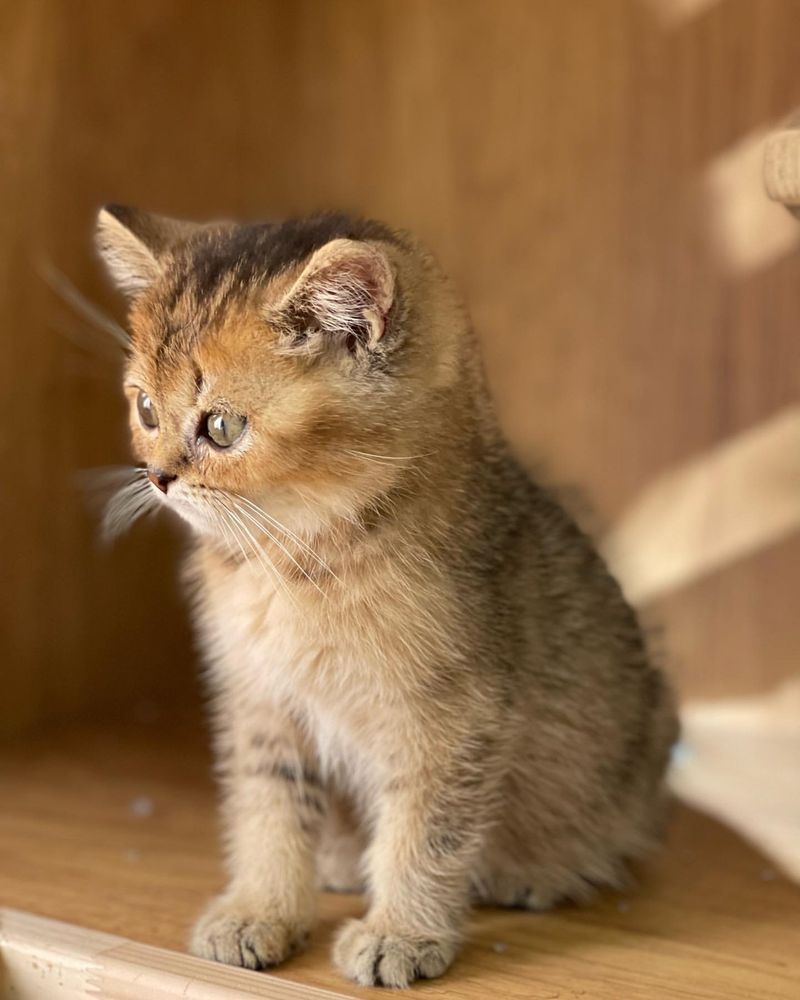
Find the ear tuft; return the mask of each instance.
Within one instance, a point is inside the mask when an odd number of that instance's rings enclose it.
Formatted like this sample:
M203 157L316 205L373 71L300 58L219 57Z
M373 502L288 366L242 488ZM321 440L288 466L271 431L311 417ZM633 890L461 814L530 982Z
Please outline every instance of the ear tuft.
M155 255L137 230L142 227L135 225L142 213L122 206L110 205L100 209L97 219L95 240L97 248L115 283L126 296L134 298L154 283L161 274L161 267Z
M162 273L163 257L177 246L185 242L202 227L194 223L176 220L122 205L108 204L99 211L96 227L96 245L115 283L129 298L134 298L156 281Z
M360 347L374 351L385 334L387 316L394 300L395 282L393 270L385 253L377 245L349 239L336 239L316 251L299 277L278 306L278 311L296 338L306 339L309 329L342 342L353 353Z

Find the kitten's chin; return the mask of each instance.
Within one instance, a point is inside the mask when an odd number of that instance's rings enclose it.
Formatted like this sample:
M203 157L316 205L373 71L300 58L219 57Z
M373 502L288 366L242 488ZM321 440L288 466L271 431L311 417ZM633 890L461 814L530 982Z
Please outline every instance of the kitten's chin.
M219 523L219 518L212 512L206 511L191 501L180 498L166 500L166 506L173 512L196 533L204 537L220 538L222 534Z

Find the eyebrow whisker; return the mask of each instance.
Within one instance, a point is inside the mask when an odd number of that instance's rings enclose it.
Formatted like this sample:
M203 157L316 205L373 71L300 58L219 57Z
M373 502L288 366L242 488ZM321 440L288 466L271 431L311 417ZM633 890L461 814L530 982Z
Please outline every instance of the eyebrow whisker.
M130 337L125 329L86 297L50 259L42 257L37 266L38 272L48 286L67 304L94 327L110 336L116 343L126 351L130 348Z

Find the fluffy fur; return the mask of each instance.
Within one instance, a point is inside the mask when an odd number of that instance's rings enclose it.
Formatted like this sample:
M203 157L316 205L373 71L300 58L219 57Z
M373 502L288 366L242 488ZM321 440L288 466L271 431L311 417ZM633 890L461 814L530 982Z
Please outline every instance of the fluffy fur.
M156 500L185 518L195 531L186 569L215 704L216 746L230 883L193 930L191 948L198 955L255 969L273 965L303 946L314 925L318 885L369 891L369 913L341 929L333 953L340 970L361 984L403 985L445 972L456 953L469 901L539 910L564 899L583 900L596 886L621 884L627 862L652 848L661 817L663 772L676 727L671 695L661 673L649 662L636 617L587 537L513 459L495 421L473 332L454 294L432 259L411 238L370 222L326 215L282 224L188 226L112 205L100 213L97 244L130 300L130 356L125 378L135 455L162 483L137 482L122 521ZM217 450L202 432L209 412L246 417L246 432L229 448ZM148 430L136 413L141 390L152 398L160 425Z

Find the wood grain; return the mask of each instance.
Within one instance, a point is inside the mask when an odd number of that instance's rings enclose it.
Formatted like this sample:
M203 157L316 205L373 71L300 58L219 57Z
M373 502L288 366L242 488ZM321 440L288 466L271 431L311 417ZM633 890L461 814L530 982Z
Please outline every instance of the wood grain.
M462 957L443 980L414 986L416 994L468 1000L494 995L528 1000L592 998L596 1000L649 1000L687 996L718 1000L795 1000L800 970L800 890L779 876L766 860L718 823L682 808L675 811L665 852L638 872L638 886L625 895L611 894L584 908L565 908L543 915L484 910L474 915ZM124 723L67 730L44 741L5 748L0 763L0 903L124 937L143 945L182 951L192 920L222 880L217 853L213 795L203 734L192 724ZM329 956L331 935L342 918L362 912L363 904L357 897L323 896L321 925L308 952L287 963L277 974L284 980L332 990L348 997L372 997L374 992L347 984L332 967ZM121 957L126 961L147 960L128 948ZM171 967L177 975L186 971L177 960Z
M773 130L766 142L764 152L764 184L769 197L785 205L791 209L797 209L800 205L800 114L796 112L781 127Z
M34 0L0 6L0 364L3 558L0 594L1 732L127 702L182 698L192 686L193 653L174 581L177 543L171 530L139 531L111 555L97 551L93 519L74 484L77 469L125 461L126 447L115 363L41 281L40 263L48 258L102 305L119 310L98 273L88 242L96 205L111 199L187 216L281 217L293 211L335 206L366 212L419 231L465 290L481 335L502 421L521 456L555 482L580 485L593 500L596 524L606 527L656 476L796 402L800 387L798 261L796 253L755 272L731 274L710 234L705 172L717 156L800 105L800 64L796 57L797 6L792 0L725 0L669 23L640 0L303 0L290 4L274 0L142 0L135 4L94 0ZM656 610L677 641L676 674L688 694L757 690L784 676L800 649L794 612L782 599L800 586L800 562L789 542L708 580Z
M603 544L603 552L629 599L636 607L659 596L677 591L692 582L796 534L800 525L800 407L792 407L655 481L630 511L629 509Z
M343 994L289 981L269 973L256 973L129 941L123 938L18 911L0 908L0 990L4 997L34 997L38 1000L84 1000L87 995L98 995L106 1000L189 1000L240 1000L244 997L257 997L263 1000L341 1000Z

